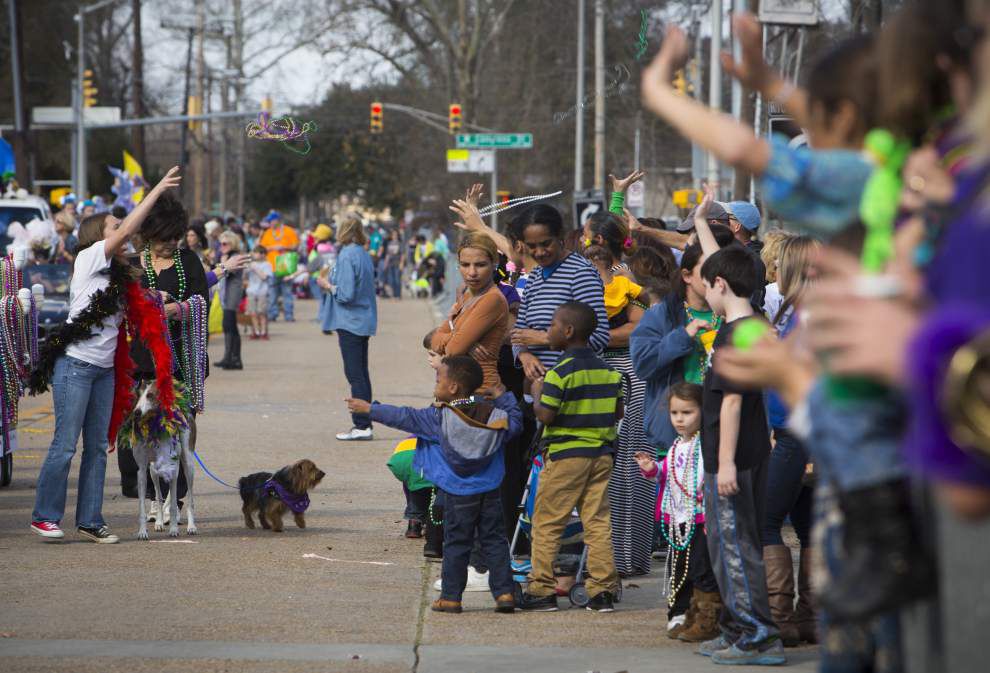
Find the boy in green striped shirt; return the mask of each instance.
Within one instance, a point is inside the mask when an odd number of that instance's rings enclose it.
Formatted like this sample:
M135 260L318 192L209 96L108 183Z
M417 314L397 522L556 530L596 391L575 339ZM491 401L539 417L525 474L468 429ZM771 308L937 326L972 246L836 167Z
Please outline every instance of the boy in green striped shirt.
M608 491L617 422L623 416L622 376L602 361L587 344L597 325L594 309L580 302L566 302L556 310L547 334L550 348L563 351L558 363L531 387L535 415L544 425L543 439L546 446L545 466L540 476L532 522L532 570L519 607L524 610L553 611L557 609L553 563L560 545L560 540L574 507L578 508L588 549L588 579L586 587L590 600L588 610L611 613L618 579L613 556Z

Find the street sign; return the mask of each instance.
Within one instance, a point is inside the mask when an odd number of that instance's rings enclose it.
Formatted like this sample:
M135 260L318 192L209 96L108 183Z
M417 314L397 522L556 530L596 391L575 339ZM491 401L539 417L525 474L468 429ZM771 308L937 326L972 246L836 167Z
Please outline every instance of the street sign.
M492 173L494 168L494 151L488 150L448 149L447 154L448 172L487 173Z
M75 123L75 110L71 107L33 107L32 112L32 124L66 124L71 125ZM113 106L96 106L83 109L83 123L96 124L116 123L121 120L120 108Z
M601 191L589 190L574 192L574 218L575 224L578 229L582 229L589 218L597 212L604 212L606 208L604 195Z
M813 26L818 24L819 18L816 0L761 0L759 11L759 20L763 23Z
M456 134L456 148L469 149L531 149L533 145L533 137L531 133L477 133L473 134Z

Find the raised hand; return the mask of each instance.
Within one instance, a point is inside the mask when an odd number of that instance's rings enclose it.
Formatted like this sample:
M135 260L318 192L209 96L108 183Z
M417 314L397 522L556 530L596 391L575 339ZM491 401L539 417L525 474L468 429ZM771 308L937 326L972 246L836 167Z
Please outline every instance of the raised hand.
M662 112L664 108L662 101L665 92L671 89L670 83L674 72L686 63L689 51L687 37L679 27L673 25L668 27L660 49L648 67L644 69L641 78L641 95L644 106L658 114Z
M621 180L610 174L608 177L611 185L611 191L625 193L630 185L642 179L645 175L645 171L639 170L637 169Z
M158 193L170 188L177 187L180 183L182 178L179 174L180 166L173 166L162 179L151 191Z
M453 223L456 227L469 231L483 231L487 229L481 217L477 205L467 200L463 200L455 199L449 208L460 217L462 221Z
M480 183L474 183L466 192L464 201L476 207L480 200L483 194L483 185Z
M638 230L643 227L640 222L627 208L623 208L623 212L626 223L628 228L631 233Z
M742 60L737 63L730 52L722 52L721 61L724 69L737 79L748 89L763 92L775 75L764 60L761 27L759 21L750 13L740 13L733 18L733 36L741 44Z

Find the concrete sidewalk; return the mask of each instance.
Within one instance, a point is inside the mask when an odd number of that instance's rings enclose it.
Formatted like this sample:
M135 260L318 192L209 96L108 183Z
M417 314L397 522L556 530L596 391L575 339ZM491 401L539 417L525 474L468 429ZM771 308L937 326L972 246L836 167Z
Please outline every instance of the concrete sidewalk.
M423 562L420 542L403 539L403 491L384 466L402 433L377 426L374 442L338 443L332 435L351 426L342 398L348 395L336 337L323 335L314 322L314 302L299 302L296 324L274 323L271 342L244 341L244 372L212 371L207 386L207 411L199 420L199 453L210 470L229 484L251 471L270 470L308 456L328 474L313 494L305 531L289 524L284 534L244 528L237 492L195 471L198 536L173 538L151 531L151 542L137 541L137 502L121 496L115 456L109 457L104 512L110 526L122 539L119 545L96 545L80 540L73 527L78 456L71 471L64 542L44 543L29 530L35 480L51 439L53 421L50 397L23 400L13 485L0 491L0 558L4 559L0 599L0 671L139 672L277 671L432 672L544 671L561 673L719 670L686 645L666 639L659 595L659 573L626 581L623 604L611 616L570 609L553 614L495 615L487 594L467 594L465 615L436 614L428 611L439 566ZM428 301L381 301L379 334L370 341L374 398L392 403L422 406L430 403L433 380L421 347L421 336L433 326ZM814 671L815 649L790 651L794 670ZM220 359L221 338L211 343L211 360Z

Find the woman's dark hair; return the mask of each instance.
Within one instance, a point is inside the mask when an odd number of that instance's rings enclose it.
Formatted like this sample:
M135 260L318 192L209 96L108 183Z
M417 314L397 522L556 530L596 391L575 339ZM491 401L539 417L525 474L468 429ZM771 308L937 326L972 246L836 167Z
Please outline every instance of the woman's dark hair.
M624 254L630 254L632 247L632 241L630 237L628 228L624 221L615 214L610 212L596 212L589 218L588 223L593 236L601 236L606 246L612 254L616 261L621 261ZM628 240L630 245L625 245Z
M702 250L699 244L695 243L685 247L681 260L679 270L692 273L702 257ZM687 288L682 273L677 272L674 277L673 290L680 299L686 299L687 293Z
M667 391L666 399L668 407L672 398L693 402L699 409L702 407L703 393L703 387L700 385L683 381L670 385Z
M509 229L514 240L523 240L524 232L529 225L538 225L545 226L554 238L562 239L565 227L560 212L552 206L541 203L526 207L513 219Z
M629 267L637 283L646 288L653 299L660 300L671 291L677 271L677 263L669 248L653 248L644 246L636 249L628 259Z
M175 241L181 239L188 226L188 215L179 198L170 191L165 191L159 197L152 207L150 212L141 226L140 237L145 243Z
M199 247L205 249L207 246L207 238L204 225L197 221L193 221L188 224L187 231L192 231L197 235ZM183 241L183 246L185 245L185 241Z
M874 126L877 91L874 44L870 36L858 36L841 42L823 55L810 70L807 80L809 104L821 104L826 115L829 119L838 112L842 103L847 101L855 105L858 115L856 133L863 134Z

